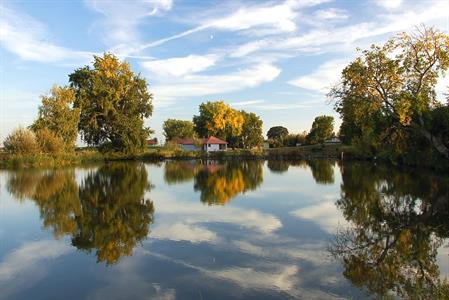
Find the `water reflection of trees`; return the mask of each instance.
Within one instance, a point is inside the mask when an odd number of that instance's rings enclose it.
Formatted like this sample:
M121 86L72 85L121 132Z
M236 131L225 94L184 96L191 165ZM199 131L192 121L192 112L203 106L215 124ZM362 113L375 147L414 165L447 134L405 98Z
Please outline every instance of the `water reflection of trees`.
M195 191L200 191L201 195L200 198L202 202L211 205L223 205L239 194L251 190L255 190L263 181L263 161L229 161L221 163L214 161L206 161L204 162L167 162L165 165L165 172L164 177L167 183L171 184L194 180L194 187Z
M341 189L342 198L336 203L352 226L338 233L330 248L331 253L342 262L345 276L356 286L363 287L369 292L381 298L389 298L396 294L402 297L413 299L449 299L449 283L441 279L436 259L438 249L449 235L449 179L425 174L395 172L390 169L369 167L365 164L354 163L345 167L342 173L343 182Z
M142 164L116 163L100 167L97 171L89 171L80 186L76 183L74 170L30 171L16 172L11 174L8 181L8 190L18 199L28 198L34 201L39 208L44 227L52 229L56 238L66 235L71 236L73 246L88 252L95 251L98 261L103 261L109 264L116 263L123 255L131 255L134 247L148 235L149 227L153 220L154 208L152 201L144 199L145 191L150 188L146 170Z
M334 175L334 162L327 160L321 159L319 160L311 160L307 161L307 163L312 171L312 175L316 183L321 184L333 184L335 180Z

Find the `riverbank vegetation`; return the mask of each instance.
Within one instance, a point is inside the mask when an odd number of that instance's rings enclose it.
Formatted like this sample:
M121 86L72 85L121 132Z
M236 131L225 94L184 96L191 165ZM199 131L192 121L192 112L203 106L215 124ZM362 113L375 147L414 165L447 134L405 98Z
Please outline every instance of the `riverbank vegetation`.
M382 46L373 45L345 68L341 75L341 82L332 88L328 96L334 101L335 109L341 116L342 122L338 135L334 131L334 117L325 115L316 117L309 132L289 133L288 129L280 125L272 127L268 130L265 144L262 130L263 120L255 113L234 109L223 101L209 101L199 105L199 113L190 120L167 119L162 126L166 140L165 146L148 149L147 140L153 131L144 125L144 120L153 114L153 95L149 92L146 80L132 71L129 64L108 53L94 57L93 65L76 69L69 77L69 84L63 87L55 85L47 95L43 95L36 120L27 128L18 128L5 139L3 151L0 155L0 166L45 166L76 164L87 161L98 161L135 159L150 160L170 158L248 158L341 157L343 152L348 157L389 161L395 164L400 164L441 168L449 165L449 95L445 101L437 97L436 86L438 80L449 69L449 37L433 28L421 27L411 34L404 33L390 40ZM205 153L201 151L184 151L170 140L189 138L195 140L211 136L215 136L228 142L229 151L222 153ZM74 150L78 136L90 149ZM345 145L328 145L341 142Z

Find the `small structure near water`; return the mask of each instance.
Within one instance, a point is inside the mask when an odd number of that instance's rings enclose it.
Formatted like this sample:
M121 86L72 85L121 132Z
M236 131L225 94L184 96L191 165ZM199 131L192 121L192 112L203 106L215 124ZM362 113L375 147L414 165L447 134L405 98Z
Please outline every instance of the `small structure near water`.
M211 137L200 139L195 140L190 138L173 138L170 142L177 144L184 150L188 151L203 150L208 152L225 151L227 150L227 146L228 142L222 140L216 137L212 136Z

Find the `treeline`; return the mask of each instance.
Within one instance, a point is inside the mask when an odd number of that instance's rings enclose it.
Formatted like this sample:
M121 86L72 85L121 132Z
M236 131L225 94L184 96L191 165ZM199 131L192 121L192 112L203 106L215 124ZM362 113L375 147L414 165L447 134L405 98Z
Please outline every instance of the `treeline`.
M152 96L147 89L147 82L140 75L133 72L128 63L122 62L112 54L106 53L102 56L94 56L93 67L87 66L78 69L69 75L69 85L64 87L54 86L48 95L42 96L42 101L37 118L29 128L19 128L12 132L4 141L5 148L8 152L16 154L29 154L44 153L57 154L63 152L73 152L78 134L87 145L99 147L100 151L120 151L124 153L136 153L144 149L148 136L152 131L144 125L144 118L151 116L153 111Z
M327 116L323 115L315 118L310 131L308 133L305 131L301 133L297 134L292 134L288 132L288 129L282 126L277 126L271 127L267 133L269 147L273 148L280 147L293 147L301 145L311 145L316 144L323 143L327 140L337 136L334 134L334 118L331 116Z
M262 147L264 142L263 131L263 121L255 113L236 110L226 104L222 101L202 103L199 107L199 115L193 116L193 121L173 119L168 119L164 122L163 127L164 136L169 143L177 138L183 139L187 138L192 139L199 139L204 137L215 136L228 142L230 147L237 148L249 149L257 147ZM309 133L305 132L297 134L289 134L288 129L282 126L277 126L271 127L267 133L267 142L270 147L293 147L298 145L323 143L325 140L335 137L334 128L334 117L322 115L315 118Z
M224 140L228 142L230 147L249 149L255 147L262 146L263 142L262 130L263 122L259 116L251 112L241 111L234 109L222 101L202 103L199 107L199 114L193 117L193 121L172 119L166 120L163 125L163 132L167 142L176 138L186 138L197 139L205 137L214 136Z

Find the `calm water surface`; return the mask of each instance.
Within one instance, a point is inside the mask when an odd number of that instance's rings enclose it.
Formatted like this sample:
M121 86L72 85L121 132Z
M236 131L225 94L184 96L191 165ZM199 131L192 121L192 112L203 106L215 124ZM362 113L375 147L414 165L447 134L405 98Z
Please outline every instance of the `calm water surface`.
M342 165L327 161L296 162L274 161L246 161L227 163L188 161L157 164L119 163L70 169L46 170L0 171L0 299L289 299L364 299L396 297L429 299L449 297L449 286L443 281L449 274L449 178L423 172L401 171L365 163L349 163Z

